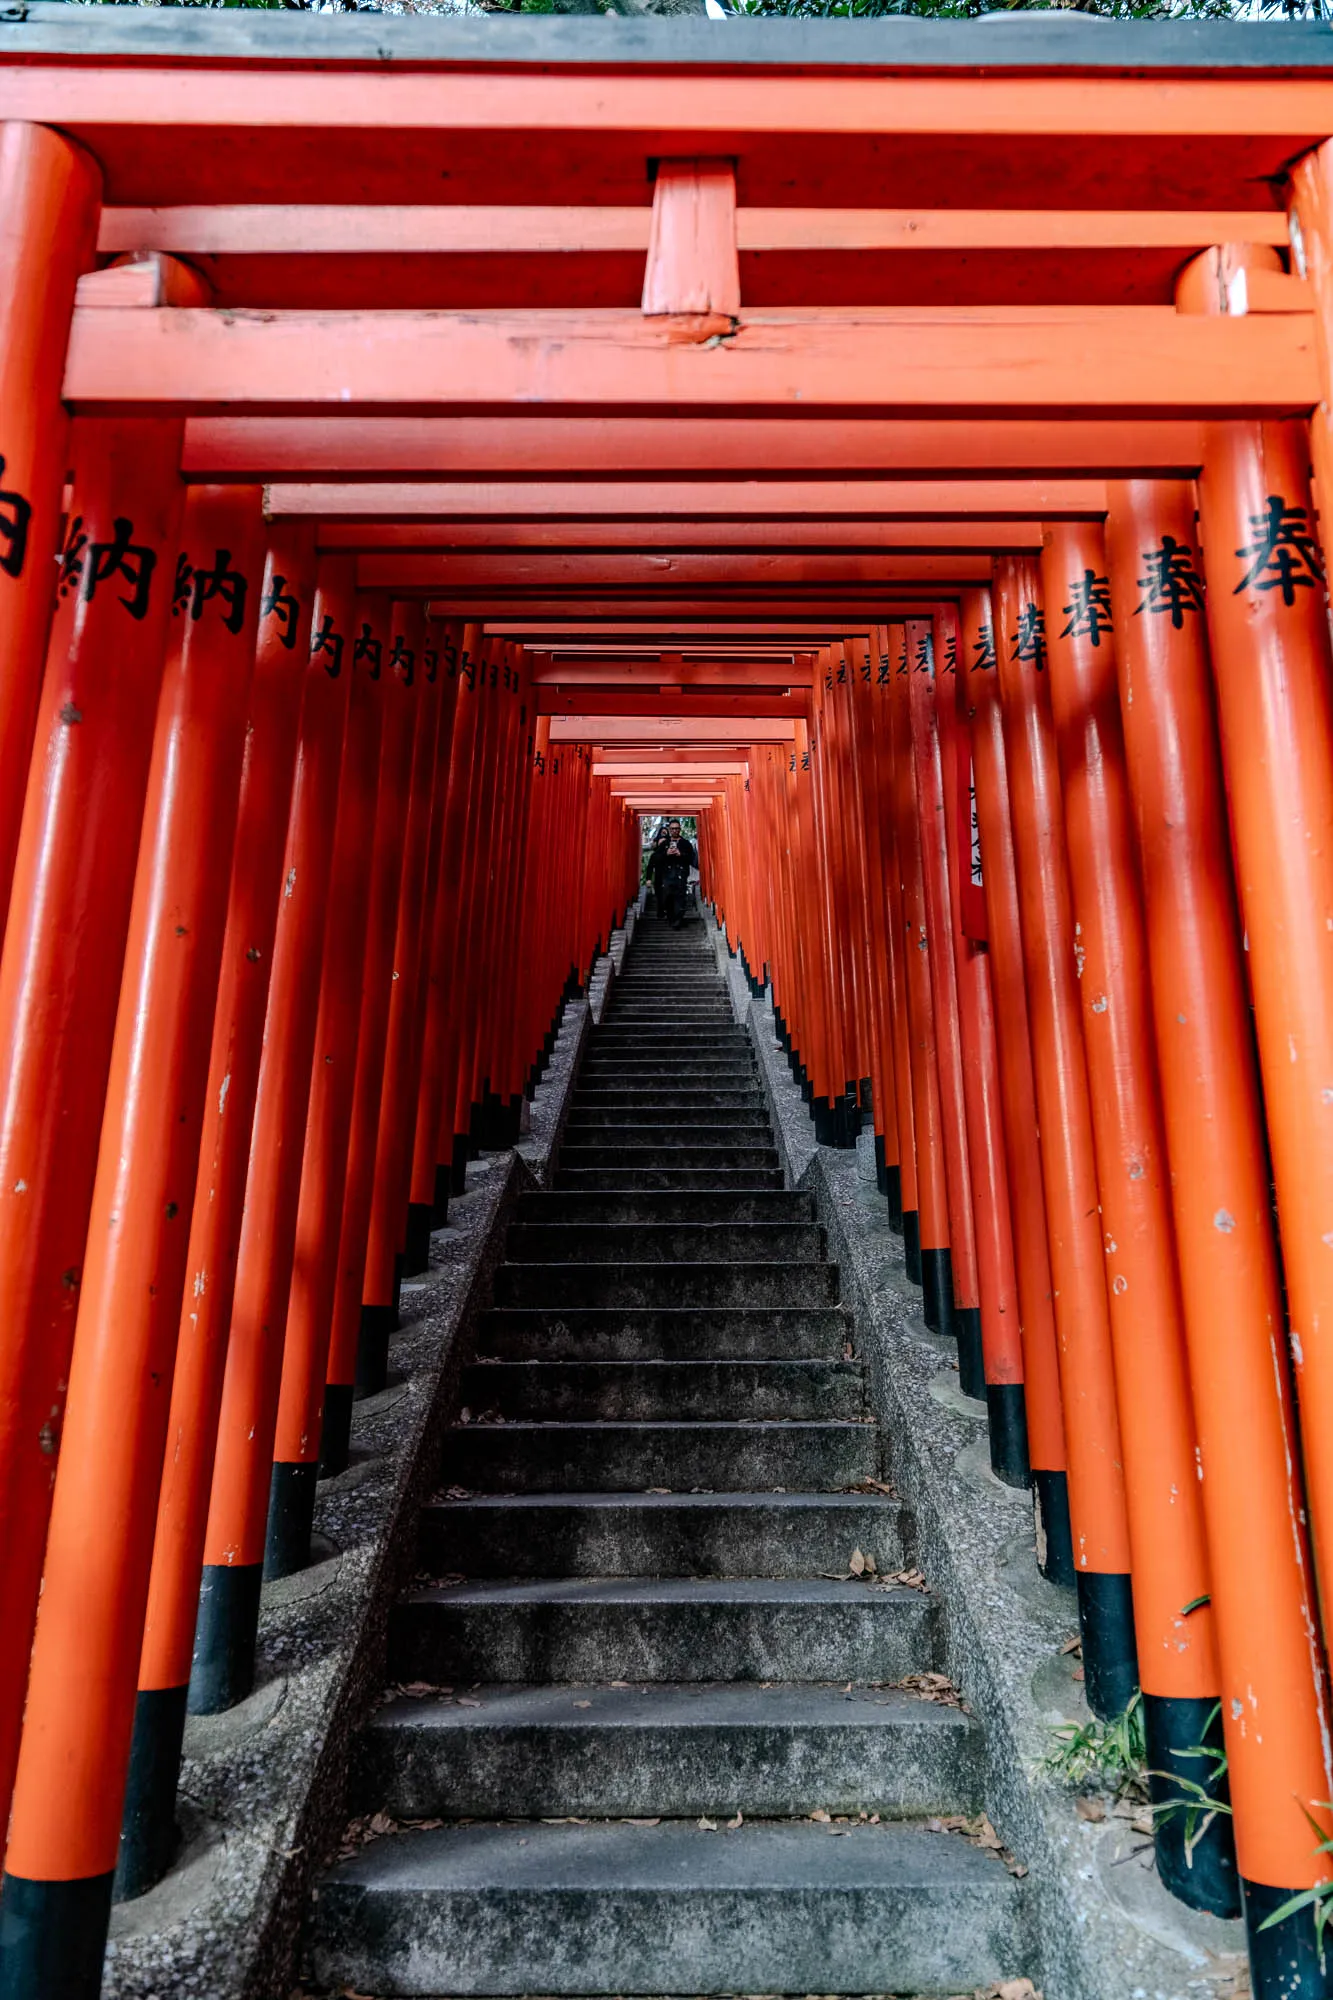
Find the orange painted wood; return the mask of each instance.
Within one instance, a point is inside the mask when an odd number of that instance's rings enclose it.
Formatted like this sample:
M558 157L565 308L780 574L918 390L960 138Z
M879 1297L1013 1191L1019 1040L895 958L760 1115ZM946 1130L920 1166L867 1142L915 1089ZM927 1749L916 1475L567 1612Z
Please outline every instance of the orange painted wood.
M694 525L731 519L746 526L769 520L821 525L845 517L872 527L903 520L914 524L934 518L1051 519L1070 514L1103 515L1106 507L1105 481L1016 476L1011 479L946 478L935 480L677 480L657 478L611 480L339 481L271 485L265 497L269 516L314 515L324 524L353 519L485 522L489 530L505 520L521 523L526 533L546 519L624 524L679 517Z
M464 411L516 402L556 409L737 407L865 411L1118 411L1131 414L1283 414L1312 407L1319 394L1311 317L1297 314L1198 319L1164 307L984 309L747 313L737 331L720 344L684 336L676 323L618 311L561 313L263 313L161 308L134 314L84 306L73 314L62 395L74 411L296 412L311 408L354 413L397 408Z
M659 162L656 175L641 305L645 315L688 314L735 316L740 310L741 298L736 229L736 176L734 162L724 159L672 159Z
M1034 517L1001 523L990 520L860 522L844 524L837 521L777 522L564 522L536 521L449 523L376 521L323 523L319 532L321 550L485 551L495 562L482 558L483 572L498 577L527 563L534 565L533 550L605 551L608 567L624 561L623 551L663 550L662 561L679 562L703 551L753 552L771 564L813 551L837 550L840 554L815 557L844 571L851 566L874 573L874 551L994 550L1023 553L1040 551L1041 523Z
M805 418L798 424L772 417L588 416L575 427L534 413L508 411L502 423L481 416L451 418L367 416L330 426L323 417L219 415L188 420L181 469L190 477L269 479L367 478L530 479L587 475L648 479L696 474L706 478L829 476L835 474L960 476L1011 472L1192 475L1202 462L1202 427L1196 420L1170 416L1115 420L1088 418Z

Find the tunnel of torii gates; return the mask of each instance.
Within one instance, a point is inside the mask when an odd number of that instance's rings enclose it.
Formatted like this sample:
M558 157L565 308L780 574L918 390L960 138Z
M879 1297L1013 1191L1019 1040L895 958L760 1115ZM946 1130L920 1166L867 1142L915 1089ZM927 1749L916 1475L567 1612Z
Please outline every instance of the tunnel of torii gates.
M129 1880L145 1886L170 1825L185 1709L224 1709L250 1688L261 1580L306 1559L317 1474L345 1464L352 1399L382 1383L399 1275L417 1270L470 1152L514 1138L562 1009L638 893L642 813L698 813L702 890L775 1015L822 1143L847 1147L872 1122L882 1190L933 1327L956 1332L964 1387L988 1400L994 1469L1033 1492L1046 1575L1076 1582L1089 1702L1109 1718L1141 1684L1158 1799L1207 1773L1189 1751L1224 1743L1229 1800L1171 1886L1218 1909L1244 1904L1261 2000L1326 1992L1311 1907L1260 1927L1330 1872L1325 1606L1333 1599L1333 696L1319 492L1333 491L1333 42L1322 28L870 24L850 34L741 25L234 18L35 5L0 24L0 1549L0 1825L12 1799L3 1898L6 1998L94 1993L129 1786Z

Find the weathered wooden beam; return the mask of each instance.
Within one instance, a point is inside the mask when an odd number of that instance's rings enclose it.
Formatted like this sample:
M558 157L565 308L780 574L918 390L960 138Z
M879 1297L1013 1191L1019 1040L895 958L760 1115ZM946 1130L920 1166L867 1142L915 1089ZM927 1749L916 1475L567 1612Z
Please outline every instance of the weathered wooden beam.
M316 518L330 547L348 523L427 521L492 529L512 524L530 533L541 523L624 528L686 522L697 533L708 523L746 526L799 524L832 528L847 519L865 528L935 519L1035 520L1105 515L1106 483L1101 479L1038 478L1016 473L1012 478L788 480L567 480L326 482L270 485L264 497L269 518Z
M581 688L568 690L544 686L536 692L536 713L555 717L576 714L585 717L641 717L653 720L713 718L731 721L741 715L748 717L807 717L810 705L808 692L762 694L748 688L734 694L685 692L674 696L660 689L638 690Z
M576 589L599 594L625 589L641 590L742 588L751 592L770 586L821 586L836 592L871 586L949 581L961 571L985 575L989 567L988 554L966 547L959 553L936 553L856 555L817 551L773 552L763 549L721 553L528 550L418 553L410 550L363 554L357 561L358 580L363 588L446 593Z
M871 558L879 551L909 554L979 550L988 554L1040 552L1043 521L1035 517L1008 521L782 522L479 522L451 524L370 521L323 523L317 536L320 550L368 554L387 550L452 556L461 562L463 551L479 551L494 559L496 578L522 557L534 564L568 553L600 551L618 561L628 552L659 552L675 561L707 552L828 552L824 559L837 562L836 550L848 558Z
M249 412L500 411L518 406L577 412L734 410L882 414L920 412L1248 415L1285 415L1309 410L1319 397L1311 314L1197 317L1148 308L1008 309L748 314L729 337L681 338L677 323L634 313L247 313L211 309L75 310L63 394L77 413Z
M582 713L556 716L551 719L551 740L587 742L601 745L638 743L691 745L768 743L795 741L796 719L788 717L756 717L751 714L712 717L656 715L646 719L631 715L609 716Z

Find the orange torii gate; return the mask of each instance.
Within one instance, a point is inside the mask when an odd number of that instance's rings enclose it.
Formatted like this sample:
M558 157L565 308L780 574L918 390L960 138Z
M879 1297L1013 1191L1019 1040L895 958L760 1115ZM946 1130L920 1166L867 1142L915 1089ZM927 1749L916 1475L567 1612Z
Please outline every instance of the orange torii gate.
M1186 1901L1247 1916L1259 2000L1327 1992L1310 1911L1263 1926L1330 1871L1309 1826L1333 1794L1308 1510L1327 1604L1333 1591L1333 1214L1333 721L1317 489L1330 489L1333 64L1321 29L1071 23L861 24L856 40L678 22L626 45L617 26L67 12L39 1L0 24L0 1364L0 1807L14 1794L0 1921L2 2000L96 1993L114 1874L133 1895L166 1867L185 1708L225 1708L251 1686L260 1580L305 1560L317 1470L344 1464L353 1394L380 1386L401 1270L418 1268L471 1147L511 1139L559 1013L637 891L640 810L698 811L704 887L777 1023L826 1143L873 1117L882 1182L933 1325L956 1333L967 1385L987 1397L996 1472L1035 1489L1046 1573L1077 1584L1090 1701L1110 1716L1143 1684L1163 1877ZM1230 1807L1186 1844L1193 1753L1226 1744ZM1286 1336L1265 1150L1272 1154L1289 1316Z

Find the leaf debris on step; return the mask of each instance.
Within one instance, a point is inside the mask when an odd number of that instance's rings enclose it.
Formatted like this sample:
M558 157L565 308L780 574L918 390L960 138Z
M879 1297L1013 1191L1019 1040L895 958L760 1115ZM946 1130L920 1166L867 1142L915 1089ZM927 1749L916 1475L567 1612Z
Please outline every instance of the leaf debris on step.
M964 1704L961 1692L947 1675L933 1672L921 1672L907 1675L892 1685L898 1689L915 1694L920 1698L962 1710Z

